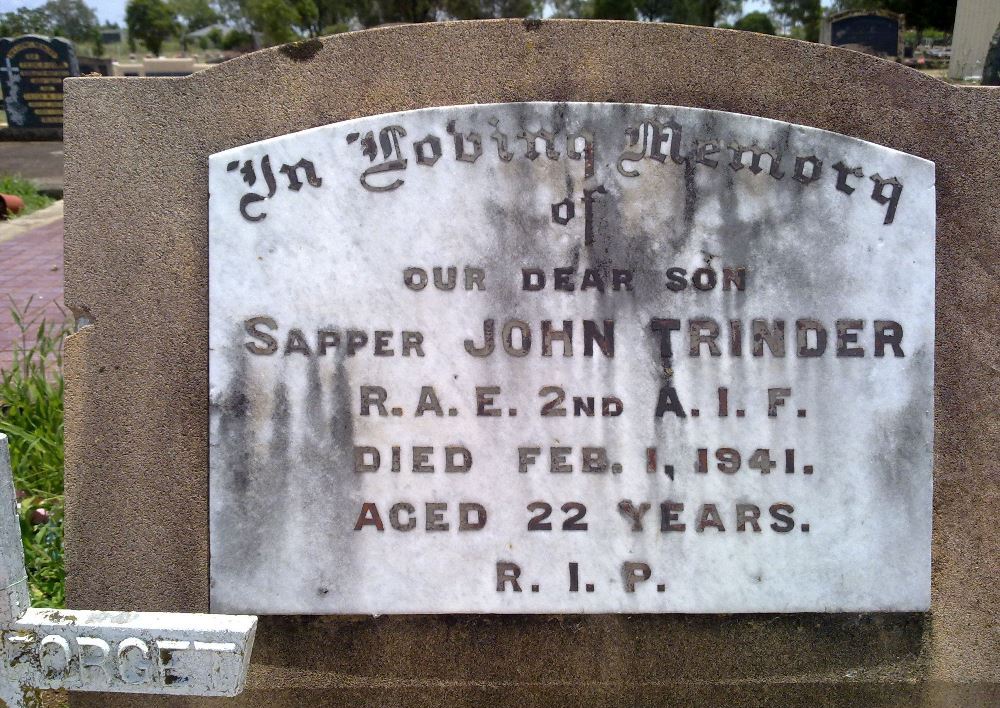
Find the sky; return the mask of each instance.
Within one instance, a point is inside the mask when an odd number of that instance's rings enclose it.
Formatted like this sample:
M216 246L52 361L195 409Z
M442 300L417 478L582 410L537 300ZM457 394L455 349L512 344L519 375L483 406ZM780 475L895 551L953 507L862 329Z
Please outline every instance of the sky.
M124 11L126 0L84 0L88 5L94 9L101 23L108 21L122 25L124 24ZM0 13L14 10L19 7L37 7L43 4L47 0L0 0ZM769 6L768 0L744 0L743 8L744 13L759 10L766 11ZM833 0L823 0L824 7L828 7Z
M84 0L87 5L94 9L100 22L109 21L124 25L124 11L126 0ZM43 5L46 0L0 0L0 13L11 11L20 7L34 8Z

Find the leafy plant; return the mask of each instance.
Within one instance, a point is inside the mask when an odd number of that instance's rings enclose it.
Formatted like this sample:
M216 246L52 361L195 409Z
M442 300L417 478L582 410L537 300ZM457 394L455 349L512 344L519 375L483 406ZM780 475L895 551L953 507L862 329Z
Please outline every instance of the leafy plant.
M0 175L0 193L16 195L24 199L25 209L17 216L22 216L50 205L54 200L50 197L40 193L33 183L18 176Z
M11 314L19 332L12 363L0 373L0 433L7 434L15 486L18 491L20 521L32 603L60 608L65 602L65 575L62 542L63 502L63 396L62 351L64 338L70 331L68 319L51 324L38 314L29 318L33 297L21 310L12 302Z

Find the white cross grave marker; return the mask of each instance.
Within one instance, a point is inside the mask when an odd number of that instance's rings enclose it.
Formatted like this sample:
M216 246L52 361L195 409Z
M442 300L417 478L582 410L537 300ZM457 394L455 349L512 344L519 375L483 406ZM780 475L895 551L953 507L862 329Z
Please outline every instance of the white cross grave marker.
M5 60L5 64L0 67L0 72L6 73L9 84L14 88L18 84L20 76L20 68L12 65L9 56Z
M6 73L8 82L7 93L5 97L5 109L7 113L7 120L13 125L17 124L25 119L26 106L22 100L20 86L21 73L19 67L13 65L7 55L4 66L0 66L0 72Z
M0 587L5 588L0 601L0 699L10 708L27 708L26 696L35 688L198 696L234 696L243 691L257 622L256 616L157 612L117 612L31 608L6 436L0 434Z

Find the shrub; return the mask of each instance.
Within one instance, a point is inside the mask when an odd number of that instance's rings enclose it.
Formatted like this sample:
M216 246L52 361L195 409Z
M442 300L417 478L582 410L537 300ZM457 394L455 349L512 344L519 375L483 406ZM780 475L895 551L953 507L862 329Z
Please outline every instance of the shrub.
M252 49L253 45L253 38L249 33L234 29L225 34L220 47L225 50L241 50Z
M0 175L0 193L16 195L24 199L25 209L17 216L22 216L50 205L54 200L50 197L40 193L33 183L20 177Z
M16 342L13 362L0 373L0 433L7 434L15 485L20 499L19 512L32 604L62 608L65 600L62 530L64 502L63 489L63 395L62 352L63 340L70 331L68 320L52 323L27 317L32 303L30 299L22 311L13 306L11 313L20 333L20 341Z
M777 33L770 17L765 13L757 11L758 12L752 12L742 17L735 23L734 28L735 29L773 35Z

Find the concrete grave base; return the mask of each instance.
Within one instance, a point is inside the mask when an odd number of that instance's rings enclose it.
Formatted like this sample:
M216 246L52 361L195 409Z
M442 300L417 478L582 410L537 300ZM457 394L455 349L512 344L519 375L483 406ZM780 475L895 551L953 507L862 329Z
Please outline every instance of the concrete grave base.
M933 572L931 613L915 615L584 616L493 616L261 618L247 692L230 705L579 705L986 705L1000 701L996 567L1000 564L996 516L1000 421L995 414L998 297L996 244L1000 241L1000 171L1000 91L949 86L901 66L844 50L748 33L668 25L608 22L490 21L395 27L308 41L249 55L191 77L159 80L78 78L66 81L66 299L84 328L67 342L66 452L68 601L73 606L191 612L208 610L207 155L235 146L350 118L428 106L532 100L638 102L693 106L757 115L843 133L933 160L938 168L937 304ZM192 699L78 696L78 706L203 705Z

